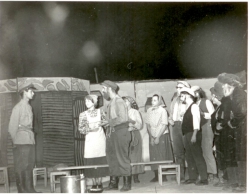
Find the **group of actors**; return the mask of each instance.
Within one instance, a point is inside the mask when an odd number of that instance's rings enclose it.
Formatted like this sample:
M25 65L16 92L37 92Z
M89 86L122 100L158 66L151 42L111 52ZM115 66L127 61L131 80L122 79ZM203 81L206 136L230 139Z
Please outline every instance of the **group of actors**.
M236 192L246 192L246 146L247 96L239 77L233 74L223 73L218 76L218 80L210 90L212 98L208 100L205 93L199 86L192 86L184 81L177 81L176 89L171 102L169 114L160 94L154 94L151 98L151 105L147 110L146 119L142 120L137 103L133 98L128 96L120 97L118 93L118 84L108 80L101 83L103 96L108 102L106 113L98 107L98 95L88 95L84 98L87 110L79 114L79 132L85 135L84 156L84 165L99 165L108 164L109 167L102 167L95 169L84 169L85 178L91 178L93 182L90 192L99 192L119 189L119 178L123 177L123 185L120 191L131 191L132 176L135 183L140 183L138 175L144 173L144 166L135 164L143 162L142 155L142 138L140 132L145 122L149 137L149 145L150 161L162 161L171 160L180 165L181 184L206 185L210 183L218 187ZM32 128L33 124L33 113L29 102L33 97L35 88L33 84L22 85L19 91L22 98L18 104L13 108L8 129L14 145L13 153L17 188L19 193L36 193L33 184L32 170L35 164L35 140ZM158 164L152 164L151 169L155 175L151 182L158 182ZM102 177L110 176L109 186L103 188ZM162 181L167 181L166 175Z

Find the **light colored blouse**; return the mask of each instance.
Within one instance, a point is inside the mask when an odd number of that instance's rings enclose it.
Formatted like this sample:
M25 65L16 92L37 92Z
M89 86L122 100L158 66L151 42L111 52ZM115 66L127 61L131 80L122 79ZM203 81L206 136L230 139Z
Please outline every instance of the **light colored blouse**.
M142 119L139 111L135 109L131 108L130 109L128 112L128 115L130 119L136 122L135 124L129 123L129 131L138 130L140 130L142 127Z
M160 107L151 107L147 110L147 114L146 118L145 123L149 124L151 129L151 133L153 137L157 137L158 133L159 135L160 130L162 127L162 125L168 125L168 117L167 112L163 107L159 106ZM168 132L168 128L166 126L166 129L163 134L167 133Z

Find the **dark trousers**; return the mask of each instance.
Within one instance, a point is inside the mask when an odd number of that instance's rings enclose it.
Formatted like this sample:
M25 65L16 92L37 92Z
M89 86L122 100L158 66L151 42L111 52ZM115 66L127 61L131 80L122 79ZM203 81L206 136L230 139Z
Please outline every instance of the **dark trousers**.
M201 180L207 180L207 169L205 161L203 155L201 145L202 136L200 131L198 131L196 137L196 142L194 143L191 142L191 137L192 139L193 132L190 132L186 134L183 136L186 153L186 159L188 166L189 179L193 180L197 180L198 176L200 175Z
M16 173L20 173L23 171L27 170L31 170L34 168L35 164L35 145L31 144L27 144L21 145L22 144L17 144L16 144L14 149L13 147L14 164L14 168Z
M185 154L183 138L182 130L181 125L181 121L175 121L174 124L174 126L172 126L172 131L173 149L174 154L176 161L177 164L180 164L180 173L181 179L183 179L185 178L184 174L185 162Z
M129 154L129 148L131 140L131 134L128 130L128 126L123 128L116 129L114 130L116 131L111 133L110 137L107 137L106 142L106 153L107 161L109 165L110 176L130 176L131 174L131 170Z

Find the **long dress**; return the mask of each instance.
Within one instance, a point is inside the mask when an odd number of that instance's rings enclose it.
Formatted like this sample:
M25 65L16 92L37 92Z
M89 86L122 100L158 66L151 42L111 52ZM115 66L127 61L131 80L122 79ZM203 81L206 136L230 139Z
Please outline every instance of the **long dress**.
M128 112L129 118L137 123L133 124L130 124L129 128L129 132L130 130L132 135L132 140L130 144L130 157L131 163L138 163L143 162L142 157L142 140L141 135L139 130L142 128L142 119L140 114L138 110L131 108ZM137 165L132 167L132 174L140 174L144 172L144 166L142 165Z
M102 127L97 125L99 121L104 120L105 116L103 112L99 109L95 109L93 110L88 110L84 112L81 113L79 117L79 130L84 131L82 132L86 134L85 140L84 155L84 165L98 165L107 164L106 155L106 139L105 134ZM90 178L97 178L107 176L109 175L109 171L108 168L99 168L95 169L85 169L84 171L85 177ZM95 129L98 128L98 130L97 131L89 132L87 132L92 130L90 129Z
M165 131L160 137L159 140L159 144L152 146L150 142L149 141L150 161L156 161L173 160L173 155L170 138L169 135L167 127ZM160 131L162 125L167 125L168 123L168 118L166 110L162 107L161 106L157 107L150 107L147 111L146 123L150 125L151 129L151 133L153 137L156 137ZM151 169L154 170L158 170L158 165L151 165Z

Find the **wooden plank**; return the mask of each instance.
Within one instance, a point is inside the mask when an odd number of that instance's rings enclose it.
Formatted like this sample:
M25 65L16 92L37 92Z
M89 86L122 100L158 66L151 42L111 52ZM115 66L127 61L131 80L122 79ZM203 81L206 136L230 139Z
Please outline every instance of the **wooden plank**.
M93 168L97 169L95 168L109 167L108 163L107 165L93 165L79 166L65 167L57 168L57 170L73 170L82 169ZM168 160L166 161L159 161L145 162L137 163L133 163L129 164L132 166L139 165L147 165L158 164L162 164L173 163L173 160Z

